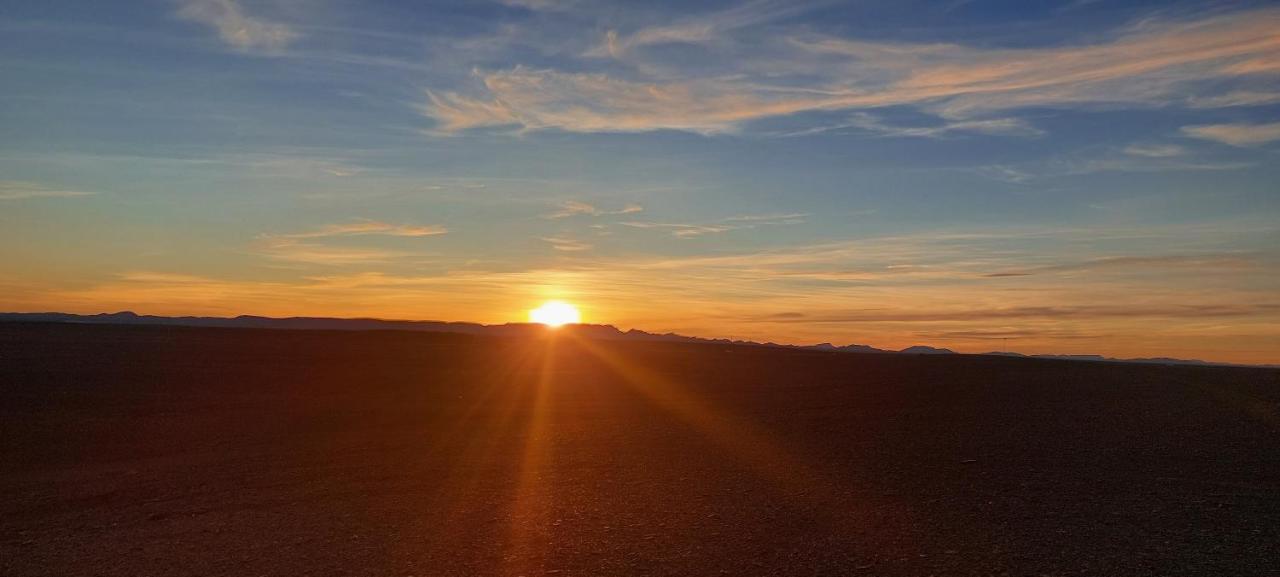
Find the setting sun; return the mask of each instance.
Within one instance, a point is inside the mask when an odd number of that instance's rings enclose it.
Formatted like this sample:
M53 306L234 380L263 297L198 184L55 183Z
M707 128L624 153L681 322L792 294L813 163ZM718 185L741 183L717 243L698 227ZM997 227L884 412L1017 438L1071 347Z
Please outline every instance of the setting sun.
M529 318L531 322L543 324L553 328L568 324L580 323L581 315L578 309L572 305L561 301L549 301L536 308L529 311Z

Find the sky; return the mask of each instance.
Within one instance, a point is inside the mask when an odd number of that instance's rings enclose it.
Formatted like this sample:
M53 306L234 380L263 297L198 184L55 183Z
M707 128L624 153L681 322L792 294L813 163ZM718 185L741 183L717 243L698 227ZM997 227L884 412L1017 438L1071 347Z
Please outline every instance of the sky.
M962 351L1162 356L1280 364L1280 6L1268 2L905 0L888 1L288 0L15 1L0 10L0 310L93 313L123 310L165 315L292 315L515 322L547 298L575 303L586 321L651 331L793 343L859 343L892 349L923 343Z

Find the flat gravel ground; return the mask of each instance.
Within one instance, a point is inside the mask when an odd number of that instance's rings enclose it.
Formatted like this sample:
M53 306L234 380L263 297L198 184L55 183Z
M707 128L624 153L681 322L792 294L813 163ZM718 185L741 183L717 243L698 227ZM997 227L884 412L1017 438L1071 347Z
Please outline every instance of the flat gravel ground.
M461 576L972 575L1227 576L1280 575L1280 370L1092 363L958 355L846 354L721 345L586 341L565 329L543 338L506 339L409 332L327 332L3 323L0 339L0 576L271 576Z

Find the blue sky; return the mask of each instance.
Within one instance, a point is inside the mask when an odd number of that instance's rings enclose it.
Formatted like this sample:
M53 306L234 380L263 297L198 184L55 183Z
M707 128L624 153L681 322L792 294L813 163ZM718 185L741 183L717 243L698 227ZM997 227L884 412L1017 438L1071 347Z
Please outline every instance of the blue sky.
M904 346L922 341L969 351L1008 347L1026 351L1188 356L1280 363L1280 9L1266 2L777 2L595 2L568 0L353 2L338 0L176 0L149 2L16 2L0 11L0 226L0 306L16 310L134 310L166 314L304 314L510 322L544 298L571 299L591 321L712 336Z

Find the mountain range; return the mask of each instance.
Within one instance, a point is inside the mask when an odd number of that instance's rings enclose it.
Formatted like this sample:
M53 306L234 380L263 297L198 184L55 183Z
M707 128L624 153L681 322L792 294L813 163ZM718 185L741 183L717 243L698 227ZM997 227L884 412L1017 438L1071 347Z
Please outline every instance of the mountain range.
M396 320L365 318L290 317L280 318L244 315L234 317L166 316L142 315L129 311L88 315L52 312L22 313L18 312L0 313L0 322L26 322L246 328L301 330L338 330L347 331L388 330L459 333L476 335L519 336L546 329L541 325L526 323L512 323L489 325L467 322ZM668 333L657 334L635 329L623 331L611 325L591 324L579 324L564 327L583 337L602 339L680 342L776 347L845 353L938 355L959 354L949 349L918 345L894 351L860 344L836 345L829 343L810 345L797 345L725 339L712 339ZM1120 359L1098 355L1061 355L1045 354L1027 355L1003 350L977 354L1079 361L1196 365L1232 365L1193 359L1181 359L1160 357Z

